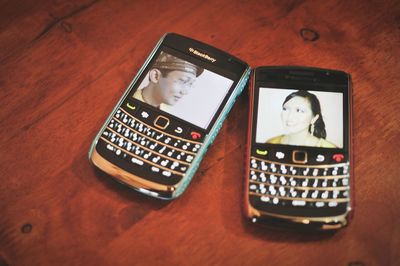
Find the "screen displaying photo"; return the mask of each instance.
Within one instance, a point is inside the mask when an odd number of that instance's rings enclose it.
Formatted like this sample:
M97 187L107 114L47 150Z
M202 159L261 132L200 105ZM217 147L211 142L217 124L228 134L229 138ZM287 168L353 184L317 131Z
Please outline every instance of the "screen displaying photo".
M266 88L261 87L259 91L258 109L256 139L257 143L282 144L286 145L320 147L325 148L343 148L343 97L342 93L334 92L325 92L308 90L290 89Z
M209 124L218 110L220 105L232 86L233 80L227 78L208 70L175 56L162 51L151 67L136 91L133 97L181 119L205 129Z

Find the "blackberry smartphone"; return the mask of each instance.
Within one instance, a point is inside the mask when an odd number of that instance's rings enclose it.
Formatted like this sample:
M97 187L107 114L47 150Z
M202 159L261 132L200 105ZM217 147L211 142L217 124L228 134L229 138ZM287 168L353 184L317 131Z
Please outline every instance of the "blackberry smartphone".
M250 68L246 63L235 57L214 47L174 33L164 35L150 54L101 128L89 151L90 162L117 180L147 195L163 199L172 199L178 197L189 184L209 146L215 138L234 102L245 86L250 73Z
M351 87L350 75L345 72L325 69L287 66L288 67L260 67L255 69L251 78L249 124L249 129L246 161L245 208L247 217L253 222L278 227L309 230L334 230L345 226L348 222L351 206L352 161L351 156Z

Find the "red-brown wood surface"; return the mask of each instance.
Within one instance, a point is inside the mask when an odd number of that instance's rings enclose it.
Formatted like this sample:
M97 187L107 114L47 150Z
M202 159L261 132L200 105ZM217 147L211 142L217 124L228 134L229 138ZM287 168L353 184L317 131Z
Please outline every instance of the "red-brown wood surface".
M181 1L42 1L0 1L0 265L300 265L400 265L399 135L400 1L205 1L201 0ZM354 155L355 209L354 218L346 229L330 235L300 234L268 230L249 225L243 217L243 185L248 99L245 92L238 100L186 192L179 198L171 202L160 201L143 196L113 181L90 165L87 158L88 149L97 131L155 44L165 32L177 32L226 50L246 61L253 67L264 65L303 65L344 70L352 75L354 88ZM313 34L299 34L304 27L319 32L319 39L313 40Z

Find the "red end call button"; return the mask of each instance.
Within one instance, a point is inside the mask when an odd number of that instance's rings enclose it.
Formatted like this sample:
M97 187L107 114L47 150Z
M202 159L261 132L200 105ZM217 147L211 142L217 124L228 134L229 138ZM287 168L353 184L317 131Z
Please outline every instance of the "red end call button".
M197 132L193 131L191 132L190 133L190 134L193 140L197 140L197 139L201 138L201 134Z
M344 155L342 154L335 154L332 156L333 160L334 160L338 163L343 161L344 157Z

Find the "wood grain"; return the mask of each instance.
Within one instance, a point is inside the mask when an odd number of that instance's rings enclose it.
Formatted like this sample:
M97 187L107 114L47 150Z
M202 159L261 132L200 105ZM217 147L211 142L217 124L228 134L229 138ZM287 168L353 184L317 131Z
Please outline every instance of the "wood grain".
M0 240L0 265L312 265L400 265L400 204L398 198L400 169L399 165L400 123L398 114L400 58L400 1L293 1L247 1L201 0L181 1L41 1L23 0L19 1L0 1ZM174 202L163 202L143 196L115 182L92 167L87 160L88 149L97 131L157 41L166 32L176 32L211 44L238 56L254 67L264 65L302 65L340 69L352 74L354 90L355 217L347 228L331 235L299 234L268 230L247 224L242 215L243 174L248 102L247 92L240 97L186 192ZM316 40L311 31L319 33Z

